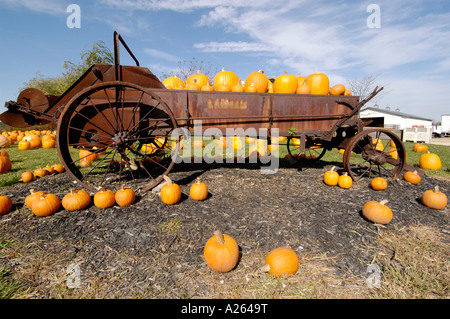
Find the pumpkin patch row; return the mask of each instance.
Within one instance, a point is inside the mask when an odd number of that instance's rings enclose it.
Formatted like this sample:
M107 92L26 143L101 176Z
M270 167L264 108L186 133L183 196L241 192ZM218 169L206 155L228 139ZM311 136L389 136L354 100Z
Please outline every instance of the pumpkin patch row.
M24 202L27 207L31 209L36 216L50 216L59 210L61 206L68 211L76 211L86 209L91 204L92 200L91 196L86 190L79 190L71 189L60 201L60 198L54 194L48 193L44 191L36 191L31 188L30 193L26 198ZM131 205L135 202L136 196L133 190L124 185L114 193L112 190L102 188L93 195L93 204L100 209L110 208L116 204L123 208Z
M181 79L174 75L165 79L163 83L167 89L230 92L265 93L300 94L327 95L352 95L351 91L345 88L344 84L337 84L330 87L329 79L327 75L318 71L305 77L301 75L296 76L285 71L285 73L276 77L273 84L265 74L263 70L256 72L251 72L247 77L245 81L241 80L234 72L223 69L214 76L214 81L212 86L209 78L199 70L187 78L186 83Z

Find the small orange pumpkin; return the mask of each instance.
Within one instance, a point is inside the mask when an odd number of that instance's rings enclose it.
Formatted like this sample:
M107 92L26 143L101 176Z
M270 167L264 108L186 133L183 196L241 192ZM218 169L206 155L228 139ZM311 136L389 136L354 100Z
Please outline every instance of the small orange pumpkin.
M362 213L365 218L375 223L380 224L388 224L392 220L393 216L392 210L388 206L384 205L389 201L385 200L380 202L374 201L370 201L365 204L362 209Z
M26 171L21 174L21 179L23 183L27 183L31 182L35 180L34 174L32 172Z
M416 185L420 183L421 179L420 175L417 174L417 171L412 172L408 171L403 176L405 180L412 184Z
M69 211L73 211L82 210L88 207L91 202L91 197L87 191L83 190L79 190L71 189L69 193L64 196L61 203L64 208Z
M334 172L335 166L333 166L329 171L325 172L324 177L323 179L325 184L330 186L334 186L338 185L339 175L335 170Z
M299 85L296 91L296 94L311 94L311 89L308 85L304 84L303 85Z
M121 207L126 207L131 205L135 202L136 196L136 195L133 189L125 187L125 185L121 185L123 186L116 192L115 196L115 200L117 204Z
M273 250L266 256L265 262L265 266L260 270L267 272L271 275L275 277L286 276L294 275L297 271L299 267L299 260L297 255L295 251L290 248L286 247L281 247Z
M206 199L208 195L208 188L206 184L202 182L201 181L199 177L198 177L195 183L191 186L190 191L190 197L193 199L197 201L201 201Z
M13 206L12 200L7 196L4 195L0 196L0 216L3 215L4 215L11 211L11 210Z
M217 230L214 234L206 243L204 249L204 257L207 264L210 268L218 272L224 273L229 271L235 268L238 262L239 256L239 246L234 238Z
M57 195L48 193L49 194L40 194L33 202L31 208L32 212L37 216L43 217L52 215L54 213L59 209L61 205L61 201Z
M371 181L370 186L371 186L373 190L379 191L384 190L387 188L388 184L386 180L382 177L376 177Z
M347 189L351 188L353 181L351 177L349 176L347 172L344 172L340 177L339 175L338 182L338 186L342 188Z
M161 189L160 196L164 204L171 205L178 203L181 199L181 189L178 184L174 183L173 182L168 176L164 175L163 176L164 180L165 179L166 183Z
M344 95L346 89L344 85L342 84L337 84L330 88L329 94L332 95Z
M439 187L435 186L434 190L428 190L423 193L421 197L421 200L424 205L428 207L433 209L440 210L444 208L447 204L447 198L445 194L439 191Z
M30 208L31 208L34 201L42 194L46 194L46 192L44 191L37 191L37 192L33 189L31 189L29 195L25 197L25 205Z
M413 150L414 152L425 153L428 151L428 147L426 145L418 143L414 144L412 151Z
M114 192L108 189L101 187L98 192L97 191L94 195L94 205L100 209L103 209L111 207L115 204L115 196Z

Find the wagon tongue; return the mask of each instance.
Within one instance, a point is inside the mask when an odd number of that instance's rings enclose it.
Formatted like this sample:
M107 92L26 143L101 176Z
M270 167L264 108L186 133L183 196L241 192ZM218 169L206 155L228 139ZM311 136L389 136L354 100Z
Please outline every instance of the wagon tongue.
M48 124L51 122L44 120L38 119L33 116L23 113L19 113L11 111L7 111L1 114L0 115L0 121L6 124L7 125L17 128L25 128L34 125L39 125Z

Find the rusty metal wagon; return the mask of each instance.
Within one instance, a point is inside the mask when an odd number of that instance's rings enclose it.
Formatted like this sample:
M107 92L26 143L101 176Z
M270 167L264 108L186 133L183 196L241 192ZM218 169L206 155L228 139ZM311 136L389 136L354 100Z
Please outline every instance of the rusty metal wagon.
M212 130L215 135L224 135L229 128L233 128L234 135L266 138L269 145L276 134L286 137L286 147L291 157L299 161L319 160L327 150L335 148L343 150L343 167L354 180L379 175L395 178L404 170L406 153L402 142L396 134L383 128L364 129L368 123L359 118L359 109L383 89L376 88L368 98L360 101L358 96L313 95L176 90L167 90L160 80L148 69L140 66L138 61L119 34L114 31L114 65L98 64L92 66L61 96L46 95L37 89L29 88L21 92L16 101L6 102L7 111L0 115L0 120L14 127L24 127L40 124L56 125L58 154L68 173L85 188L94 191L101 186L138 181L145 181L145 186L140 189L146 191L158 185L174 166L180 147L180 137L173 132L181 127L192 135L204 134ZM135 62L135 66L120 65L119 47L121 43ZM82 165L92 156L95 160L88 166ZM194 125L201 121L200 132Z

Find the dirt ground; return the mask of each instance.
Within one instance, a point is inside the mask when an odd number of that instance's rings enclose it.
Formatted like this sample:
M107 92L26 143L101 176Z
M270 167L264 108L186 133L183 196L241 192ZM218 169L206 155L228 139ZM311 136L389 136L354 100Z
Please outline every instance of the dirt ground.
M29 185L19 184L6 192L13 200L15 208L11 213L0 217L0 232L2 237L12 239L21 248L14 254L6 256L3 250L0 266L34 275L34 289L25 297L38 298L79 297L96 298L208 298L275 297L280 296L272 291L270 296L248 292L263 278L255 275L264 262L265 255L274 248L286 246L296 250L302 263L309 258L325 257L327 270L340 279L338 285L343 286L353 278L365 279L372 256L366 247L373 244L377 231L417 224L435 227L448 236L450 230L448 222L449 208L438 211L425 207L420 201L421 193L438 185L444 194L450 195L450 183L424 176L420 185L412 185L401 179L389 181L388 189L380 192L370 189L368 178L354 184L350 190L323 184L323 174L335 164L340 172L343 164L320 162L315 166L306 167L290 161L283 163L275 174L262 174L258 164L177 164L170 174L171 179L180 185L183 195L181 202L171 206L163 204L157 192L139 193L136 203L126 208L114 207L102 210L92 205L87 210L71 212L61 209L52 216L41 218L35 216L23 204L31 188L51 192L62 198L75 185L66 173L45 177ZM228 274L215 274L204 262L203 249L206 242L217 229L236 238L241 250L241 257L237 267ZM385 227L375 225L361 217L361 208L368 200L389 200L388 205L394 213L393 221ZM197 202L188 197L189 189L198 176L209 186L209 196L205 201ZM81 275L77 292L67 289L68 270L71 265L79 268Z

